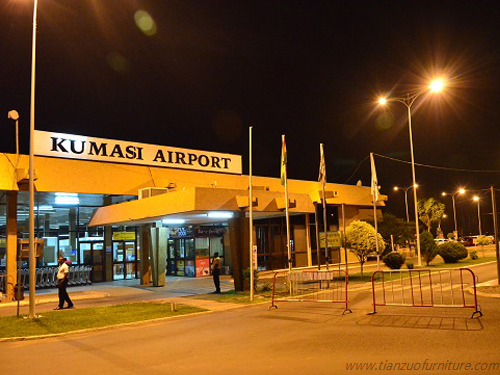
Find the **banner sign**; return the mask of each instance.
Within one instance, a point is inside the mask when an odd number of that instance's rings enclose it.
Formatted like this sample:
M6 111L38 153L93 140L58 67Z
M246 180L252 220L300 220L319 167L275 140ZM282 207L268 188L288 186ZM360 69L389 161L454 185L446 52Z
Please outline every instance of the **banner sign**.
M118 241L119 240L134 240L136 239L135 234L135 232L129 232L123 231L121 232L114 232L112 235L112 240Z
M327 235L328 241L328 247L331 248L337 248L342 246L342 241L341 232L328 232L328 237ZM320 238L320 248L324 248L325 246L325 239L324 232L319 232Z
M195 237L223 237L226 231L226 227L215 227L205 226L195 227Z
M242 163L240 155L227 154L194 150L116 140L41 131L35 131L34 144L34 155L43 156L129 164L153 166L234 174L242 174Z

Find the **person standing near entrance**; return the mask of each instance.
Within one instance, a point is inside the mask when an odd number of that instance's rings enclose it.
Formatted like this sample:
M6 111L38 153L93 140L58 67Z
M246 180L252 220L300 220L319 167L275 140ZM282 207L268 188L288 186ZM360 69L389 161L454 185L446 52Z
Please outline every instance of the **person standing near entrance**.
M57 276L58 281L58 285L59 305L53 310L59 310L64 308L64 302L67 302L68 305L67 308L71 308L74 306L66 290L68 283L69 266L65 263L67 259L61 256L58 261L59 265Z
M215 251L212 266L212 271L213 279L216 290L214 293L219 294L221 293L220 286L220 276L221 264L221 260L219 257L219 253Z

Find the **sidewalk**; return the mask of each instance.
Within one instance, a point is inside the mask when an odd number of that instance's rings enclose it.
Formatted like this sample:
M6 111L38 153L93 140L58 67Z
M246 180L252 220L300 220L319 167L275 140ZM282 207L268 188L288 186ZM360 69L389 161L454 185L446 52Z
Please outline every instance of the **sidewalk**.
M184 296L188 296L213 292L214 288L212 278L199 278L167 277L165 287L139 286L139 279L99 283L91 285L72 287L68 287L68 292L76 308L86 308L106 306L137 302L154 301L181 303L214 311L220 311L242 306L241 304L223 303L213 301L187 298ZM54 310L58 303L58 288L37 290L35 298L36 302L36 313ZM0 303L0 316L12 316L17 314L17 301ZM233 281L230 276L221 276L221 291L228 291L234 289ZM26 290L24 300L20 302L20 314L25 315L29 310L29 297Z

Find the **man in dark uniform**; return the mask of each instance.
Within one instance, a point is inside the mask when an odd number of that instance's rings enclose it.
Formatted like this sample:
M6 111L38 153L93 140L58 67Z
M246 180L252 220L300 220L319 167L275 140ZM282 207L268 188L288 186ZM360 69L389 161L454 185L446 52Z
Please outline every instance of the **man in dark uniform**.
M219 294L221 293L220 286L220 276L221 264L221 260L219 257L219 253L215 251L212 266L212 271L213 279L216 290L214 293Z

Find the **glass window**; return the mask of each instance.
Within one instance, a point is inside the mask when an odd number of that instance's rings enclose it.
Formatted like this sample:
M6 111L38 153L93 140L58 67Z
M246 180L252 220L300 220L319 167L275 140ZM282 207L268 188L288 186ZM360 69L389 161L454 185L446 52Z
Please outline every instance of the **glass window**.
M194 248L194 239L185 239L185 244L186 258L193 258L195 257Z
M212 257L214 256L215 252L218 252L219 253L219 257L223 257L224 255L223 241L221 237L213 237L211 238L210 239L210 253Z
M59 239L58 244L59 256L65 257L73 263L77 263L77 254L76 249L73 248L70 243L70 239L67 237L60 236Z
M44 237L44 250L43 259L42 261L44 265L57 265L58 263L58 238L56 237Z
M82 264L86 265L90 265L91 263L91 243L80 243L80 260Z

